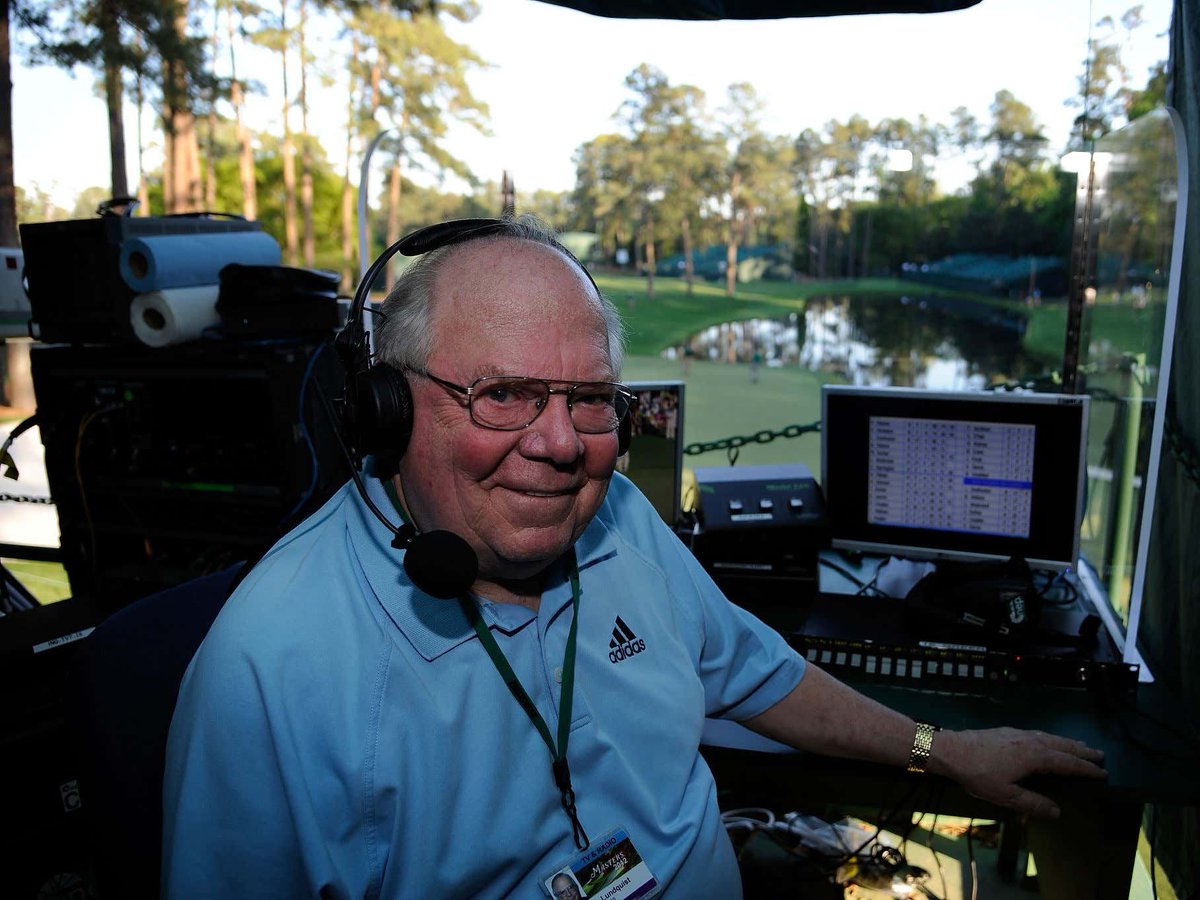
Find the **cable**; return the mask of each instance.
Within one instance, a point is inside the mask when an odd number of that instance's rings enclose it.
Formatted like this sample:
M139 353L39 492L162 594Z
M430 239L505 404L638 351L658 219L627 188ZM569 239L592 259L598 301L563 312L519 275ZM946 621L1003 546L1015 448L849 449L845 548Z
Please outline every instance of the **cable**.
M746 807L721 812L721 819L726 830L733 829L749 829L774 828L777 823L774 813L770 809L754 807ZM761 818L754 818L761 815Z
M940 855L933 850L932 843L933 835L937 826L938 813L935 810L934 818L927 840L927 847L934 856L937 863L939 876L940 888L942 895L946 895L947 891L945 876L945 867Z
M82 444L85 433L95 419L123 407L115 403L100 408L84 415L81 419L77 434L74 451L74 469L84 518L88 528L91 553L91 567L94 575L97 571L97 543L95 527L88 502L82 472Z
M1066 576L1066 572L1059 572L1047 578L1044 573L1034 573L1034 588L1040 603L1044 605L1059 608L1071 608L1079 601L1079 590ZM1039 588L1037 584L1039 577L1045 578L1045 584Z
M974 855L973 842L974 819L973 817L968 820L967 835L967 850L972 882L971 895L971 900L977 900L978 886L978 873L977 862Z
M308 383L312 377L317 360L330 341L322 341L312 350L301 379L298 400L297 422L300 434L309 452L311 471L308 487L287 515L285 521L295 516L311 498L315 492L319 478L319 461L316 448L306 423L306 392Z
M861 590L865 588L866 583L859 577L849 569L822 557L818 557L818 564L838 573L850 581L853 585Z
M865 583L861 589L857 592L859 596L865 595L867 591L872 591L874 596L886 598L890 598L890 595L876 586L881 573L888 560L886 557L877 563L875 571L869 581Z
M6 467L3 475L14 480L19 479L19 473L16 464L9 451L15 440L28 430L39 423L38 413L34 413L14 427L0 447L0 464Z
M336 425L338 418L330 400L321 385L319 381L313 381L314 388L330 422L334 424L333 432L336 442L344 457L349 465L351 476L361 497L379 521L387 527L398 538L401 532L400 528L392 523L378 508L371 498L357 466Z
M1155 847L1157 819L1157 808L1155 804L1150 804L1150 826L1148 838L1149 850L1149 864L1152 893L1153 900L1158 900L1157 880L1156 876L1155 855Z

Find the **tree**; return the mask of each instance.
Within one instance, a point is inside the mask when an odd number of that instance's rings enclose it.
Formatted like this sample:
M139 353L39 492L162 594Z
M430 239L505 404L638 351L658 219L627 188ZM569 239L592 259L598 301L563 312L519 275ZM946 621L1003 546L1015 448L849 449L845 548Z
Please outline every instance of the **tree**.
M992 120L982 139L989 164L982 168L970 186L971 196L962 226L959 248L975 252L1004 253L1015 256L1034 253L1067 252L1072 192L1066 178L1045 158L1046 142L1039 123L1029 107L1007 90L997 91L990 109Z
M234 112L237 134L238 176L242 191L241 206L243 216L249 220L257 220L257 191L254 169L254 160L249 131L243 120L244 98L246 87L238 77L234 22L235 0L219 0L225 7L230 71L229 84L229 97ZM253 11L257 11L258 7L243 2L236 4L241 20Z
M353 183L353 157L356 137L362 130L361 123L356 122L356 116L361 109L359 94L362 83L355 68L351 67L348 73L346 115L346 128L344 154L344 170L341 197L341 241L342 259L340 288L345 293L351 293L354 277L354 252L356 247L354 190ZM351 60L359 57L359 36L355 33L351 35L352 45Z
M201 42L188 34L187 7L185 0L163 0L163 26L153 33L154 45L158 51L161 63L162 119L164 130L164 168L163 187L164 209L168 214L197 211L201 208L199 151L192 105L192 95L202 70Z
M1030 107L1019 100L1009 90L999 90L995 95L990 108L993 123L982 139L994 150L994 165L1003 168L1011 164L1028 167L1037 163L1042 158L1046 145L1046 139Z
M10 40L10 18L11 0L0 0L0 246L15 247L18 243L17 214L17 200L14 180L11 97L12 93Z
M575 153L576 181L571 197L576 208L575 227L597 233L604 253L610 256L620 247L626 246L632 239L637 227L637 217L630 174L633 166L631 139L619 134L604 134L582 145Z
M281 149L282 155L282 180L284 195L284 254L289 264L295 266L298 261L298 233L295 158L295 147L290 124L291 99L289 85L289 52L292 41L292 33L287 23L288 0L281 0L275 26L260 29L250 38L256 43L278 53L280 57L282 96L281 106L283 141Z
M821 256L827 259L830 251L829 242L833 241L832 253L838 267L835 273L854 278L856 261L853 207L862 196L864 176L868 174L867 151L874 136L874 129L864 117L855 113L845 122L831 120L825 126L823 171L828 201L828 215L824 222L826 230L821 236Z
M1131 121L1153 110L1166 105L1166 91L1168 80L1167 60L1162 60L1151 67L1146 85L1143 89L1131 91L1128 96L1127 117Z
M29 50L31 62L57 64L69 69L82 65L99 71L108 117L111 197L129 196L124 135L124 76L127 71L140 74L145 70L152 53L163 59L178 58L194 73L198 70L194 49L171 28L163 27L163 20L170 21L174 10L163 0L27 0L17 9L33 39Z
M341 248L338 238L341 209L342 177L331 165L319 145L314 144L311 162L314 231L318 238L314 243L314 266L336 271L341 260ZM263 132L254 135L262 148L256 167L259 202L259 220L264 230L279 239L283 237L286 217L286 197L277 187L282 182L284 159L282 134ZM218 204L235 207L240 193L237 175L236 136L231 122L218 131L218 142L222 151L218 157Z
M1087 149L1094 140L1111 130L1127 117L1133 99L1129 83L1129 73L1122 61L1119 29L1123 32L1126 40L1143 24L1142 5L1137 5L1128 9L1121 17L1119 24L1110 16L1104 16L1095 24L1100 37L1090 38L1084 74L1079 78L1079 94L1068 100L1067 105L1081 110L1075 120L1075 130L1072 141L1073 149Z
M631 204L637 211L644 253L648 296L653 297L657 242L677 236L682 245L688 290L692 283L692 223L700 209L702 198L720 167L721 148L712 134L705 131L704 93L691 85L672 85L662 72L644 63L627 76L624 83L633 96L623 103L617 114L629 134L626 175Z
M726 103L721 110L724 121L723 137L728 154L725 175L726 181L722 205L726 210L725 256L726 296L733 296L737 278L739 245L750 242L757 222L767 210L785 194L790 195L795 148L785 140L770 137L760 127L763 105L753 86L745 82L729 86ZM794 213L784 211L773 229L780 238L792 231L788 225L794 218ZM793 202L788 199L786 209L794 209Z
M299 101L301 112L301 205L302 227L302 254L305 266L312 267L315 253L313 223L313 176L311 171L313 146L314 140L309 132L308 111L308 86L309 56L307 49L308 4L304 0L300 0L299 56L300 60L300 88Z
M821 170L826 153L823 136L812 129L803 129L793 142L792 167L793 183L800 198L804 222L797 221L797 241L802 250L798 250L794 263L797 268L814 277L825 278L825 261L822 251L825 244L823 235L827 232L828 204Z
M351 64L367 67L366 76L371 87L367 100L370 112L361 119L369 123L377 114L384 119L383 127L392 132L381 146L393 158L388 186L387 242L398 240L401 228L402 167L442 177L450 172L473 184L476 175L445 147L450 121L456 121L487 133L488 106L475 98L467 82L468 71L485 63L472 49L451 39L439 16L446 15L463 22L473 19L478 9L471 2L446 2L408 9L382 10L364 5L358 8L352 21L360 36L362 57Z

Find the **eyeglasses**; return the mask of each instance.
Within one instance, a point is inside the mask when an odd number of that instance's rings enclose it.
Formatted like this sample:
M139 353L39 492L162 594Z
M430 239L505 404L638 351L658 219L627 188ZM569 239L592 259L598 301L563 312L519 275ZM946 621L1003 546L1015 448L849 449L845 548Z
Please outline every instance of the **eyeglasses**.
M470 416L475 425L495 430L514 431L527 427L539 417L552 393L565 395L571 421L578 432L592 434L614 432L635 401L629 387L613 382L575 382L506 375L486 376L477 379L468 387L442 379L424 370L413 369L419 374L439 385L467 397Z

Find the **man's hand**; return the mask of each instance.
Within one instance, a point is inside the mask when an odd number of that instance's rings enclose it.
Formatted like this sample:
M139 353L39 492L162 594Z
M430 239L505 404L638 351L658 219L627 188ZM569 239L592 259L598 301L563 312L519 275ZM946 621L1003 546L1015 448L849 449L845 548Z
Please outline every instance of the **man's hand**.
M998 805L1040 818L1057 818L1061 811L1051 799L1017 783L1031 775L1049 775L1103 779L1108 774L1101 766L1105 754L1079 741L1041 732L1002 727L987 730L943 731L935 734L928 770L954 779L973 795Z
M1056 818L1061 812L1052 800L1018 783L1036 774L1103 779L1108 774L1101 766L1103 753L1075 740L1042 732L1003 727L984 730L938 731L934 737L926 771L953 779L972 795L1015 811L1039 817ZM808 751L904 767L912 751L915 721L868 698L809 663L800 684L775 706L744 722L747 727L774 740Z

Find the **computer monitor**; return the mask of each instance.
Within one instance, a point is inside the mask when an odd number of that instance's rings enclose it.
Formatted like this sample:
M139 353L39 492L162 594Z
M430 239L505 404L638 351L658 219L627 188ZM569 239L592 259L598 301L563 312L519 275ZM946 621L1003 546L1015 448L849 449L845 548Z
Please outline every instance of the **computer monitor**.
M1034 568L1063 571L1076 566L1086 479L1087 396L997 392L938 392L915 389L825 385L822 390L822 481L834 548L922 559L995 560L1021 556Z
M638 401L633 414L632 439L628 453L618 460L618 469L630 478L648 498L666 523L673 526L681 515L684 400L684 384L680 381L636 381L627 383Z

